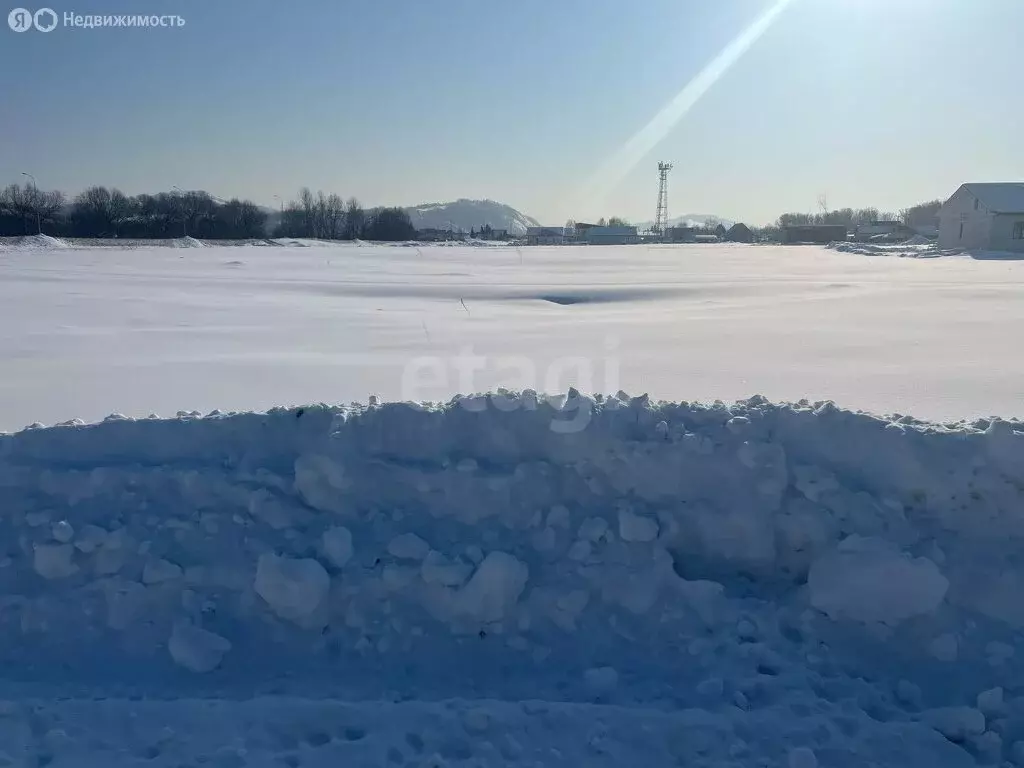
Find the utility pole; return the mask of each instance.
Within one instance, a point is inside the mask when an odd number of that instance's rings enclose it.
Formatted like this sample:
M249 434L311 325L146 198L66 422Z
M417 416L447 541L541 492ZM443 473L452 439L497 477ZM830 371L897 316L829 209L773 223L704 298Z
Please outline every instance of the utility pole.
M33 187L34 197L34 203L37 221L37 234L41 234L41 228L40 205L38 186L35 178L31 173L22 172L22 175L31 179Z

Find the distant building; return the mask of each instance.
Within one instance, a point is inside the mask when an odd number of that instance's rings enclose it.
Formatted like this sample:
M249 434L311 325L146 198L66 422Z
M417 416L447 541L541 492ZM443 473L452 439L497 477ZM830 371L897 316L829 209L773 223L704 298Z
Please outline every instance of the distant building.
M696 242L697 231L694 227L679 226L666 228L664 241L674 243L691 243Z
M585 242L592 245L613 245L634 244L640 242L636 226L594 226L585 230L583 234Z
M783 227L781 241L788 244L827 244L847 240L847 227L843 225L792 225Z
M527 243L530 245L560 245L566 243L567 239L564 228L560 226L556 227L541 227L528 227L527 232Z
M462 238L461 236L451 230L432 228L426 228L417 230L416 239L423 242L433 242L453 240Z
M756 240L753 233L746 224L738 223L732 226L728 231L725 239L730 242L748 243L752 243Z
M507 228L496 229L485 223L475 234L477 238L481 240L498 241L502 241L510 239Z
M1006 251L1024 253L1024 183L971 183L962 185L939 211L939 247L944 248L953 248Z
M854 237L857 241L864 242L875 240L885 240L893 242L901 242L914 236L915 232L900 222L892 221L877 221L859 225L855 228Z
M599 225L588 223L576 222L574 227L575 231L575 238L582 242L586 240L586 232L591 229L595 228Z

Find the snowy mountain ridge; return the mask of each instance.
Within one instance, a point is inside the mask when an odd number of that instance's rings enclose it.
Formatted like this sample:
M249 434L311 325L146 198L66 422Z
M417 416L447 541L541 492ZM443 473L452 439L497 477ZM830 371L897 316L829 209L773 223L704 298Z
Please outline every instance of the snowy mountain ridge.
M525 234L528 227L539 225L536 220L505 204L490 200L463 199L442 203L428 203L405 208L417 230L425 228L462 230L467 232L488 225L494 229L505 229L514 234Z

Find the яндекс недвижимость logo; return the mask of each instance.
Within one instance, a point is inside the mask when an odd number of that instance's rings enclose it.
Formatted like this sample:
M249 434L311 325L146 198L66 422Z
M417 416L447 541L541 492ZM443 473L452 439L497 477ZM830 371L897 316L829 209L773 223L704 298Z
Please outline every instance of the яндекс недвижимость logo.
M15 8L8 13L8 25L14 32L25 32L33 28L41 32L49 32L55 29L62 20L62 27L73 29L85 29L119 27L134 28L183 27L186 21L180 15L110 14L77 14L72 11L65 11L61 18L52 8L42 8L34 12L24 8Z
M56 12L49 8L42 8L33 13L25 8L15 8L8 14L8 23L11 29L17 32L27 31L33 27L39 31L44 32L52 31L57 26L58 20Z

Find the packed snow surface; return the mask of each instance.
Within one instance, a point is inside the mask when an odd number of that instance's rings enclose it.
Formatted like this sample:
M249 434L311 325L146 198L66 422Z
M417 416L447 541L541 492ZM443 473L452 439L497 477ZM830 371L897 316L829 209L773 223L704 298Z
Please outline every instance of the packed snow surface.
M89 248L37 236L0 246L0 430L61 421L0 437L0 765L27 766L724 766L1024 766L1024 566L1024 427L1008 417L1021 416L1022 262L996 255L952 258L930 246L493 248L280 242L249 248L176 241L179 247ZM368 406L308 406L202 417L189 409L265 410L279 403L368 401ZM659 403L646 397L736 400L755 391L768 394L732 404ZM405 404L500 388L526 391L467 396L440 406ZM824 398L881 415L839 410ZM568 388L618 394L591 399Z
M544 397L528 392L459 398L446 405L315 406L246 414L135 420L117 416L98 424L35 428L0 437L0 761L17 766L789 766L796 767L1024 765L1024 565L1024 431L1016 421L986 419L950 427L843 411L828 402L776 406L760 396L730 406L651 402L647 397Z
M364 402L371 394L385 400L446 400L457 392L531 388L539 391L644 392L664 399L736 400L758 391L776 401L832 399L848 407L945 421L980 416L1024 416L1024 356L1016 354L1024 321L1024 261L875 258L814 247L658 246L532 248L396 247L299 241L260 247L42 249L12 245L0 250L0 431L77 419L94 422L111 414L172 416L181 411L262 410L282 404Z

